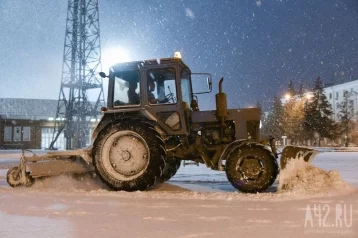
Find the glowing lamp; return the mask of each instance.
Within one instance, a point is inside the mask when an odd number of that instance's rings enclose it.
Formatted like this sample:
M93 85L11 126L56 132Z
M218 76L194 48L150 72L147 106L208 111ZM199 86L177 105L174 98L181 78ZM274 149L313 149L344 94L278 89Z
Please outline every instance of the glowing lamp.
M181 59L182 57L180 52L175 52L174 54L174 58Z

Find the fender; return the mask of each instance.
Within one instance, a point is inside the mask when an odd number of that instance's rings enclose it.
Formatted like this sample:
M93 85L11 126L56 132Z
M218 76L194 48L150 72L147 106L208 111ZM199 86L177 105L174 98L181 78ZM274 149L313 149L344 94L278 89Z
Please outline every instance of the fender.
M92 141L95 142L98 135L103 129L109 125L114 123L118 123L120 121L145 118L147 117L143 117L143 115L139 113L119 113L114 112L110 113L105 113L98 124L97 125L92 134Z
M224 150L219 159L218 164L218 170L220 171L224 171L225 169L223 165L222 166L222 161L223 159L228 157L235 149L245 146L249 146L254 145L262 148L271 154L274 159L276 157L272 151L267 148L267 147L260 143L254 142L250 142L246 139L242 139L240 140L236 140L230 143ZM276 159L275 159L276 163L277 163Z

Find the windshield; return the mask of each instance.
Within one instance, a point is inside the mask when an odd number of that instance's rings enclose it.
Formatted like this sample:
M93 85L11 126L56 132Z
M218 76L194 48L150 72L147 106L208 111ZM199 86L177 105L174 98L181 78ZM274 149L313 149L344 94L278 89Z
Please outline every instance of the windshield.
M168 104L177 102L176 88L175 79L175 68L160 68L156 69L148 70L147 74L148 94L148 100L150 104Z

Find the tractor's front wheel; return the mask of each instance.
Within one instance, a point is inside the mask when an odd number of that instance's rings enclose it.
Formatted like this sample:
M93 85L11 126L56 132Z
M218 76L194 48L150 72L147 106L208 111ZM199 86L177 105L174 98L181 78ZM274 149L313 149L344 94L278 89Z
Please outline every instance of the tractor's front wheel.
M139 120L134 120L130 122L123 122L109 126L100 132L99 136L94 145L93 155L95 168L97 173L103 182L110 188L116 190L134 191L139 190L145 190L153 186L159 180L165 165L164 161L166 154L165 145L158 132L151 125Z
M254 193L261 192L265 190L272 185L276 178L278 173L278 165L276 160L272 154L266 149L260 146L253 144L240 147L236 149L229 155L225 165L227 178L233 186L242 192L250 193Z

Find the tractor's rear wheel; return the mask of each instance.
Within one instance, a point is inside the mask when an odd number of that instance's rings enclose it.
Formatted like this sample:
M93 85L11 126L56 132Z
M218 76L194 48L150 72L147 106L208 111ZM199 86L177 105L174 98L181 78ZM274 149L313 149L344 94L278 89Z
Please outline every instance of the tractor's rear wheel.
M139 190L145 190L153 186L159 180L165 165L164 161L166 154L165 145L159 134L154 127L140 120L136 120L129 122L123 122L116 124L110 126L101 131L94 145L93 155L95 168L97 173L103 182L110 188L116 190L134 191Z
M261 192L265 190L275 182L278 172L278 165L276 160L272 154L266 149L257 145L253 144L243 146L236 149L229 155L225 165L227 178L233 186L242 192L250 193L254 193Z
M180 167L181 163L181 160L176 158L167 158L165 161L165 166L162 174L159 181L162 183L163 183L171 179L176 173Z

